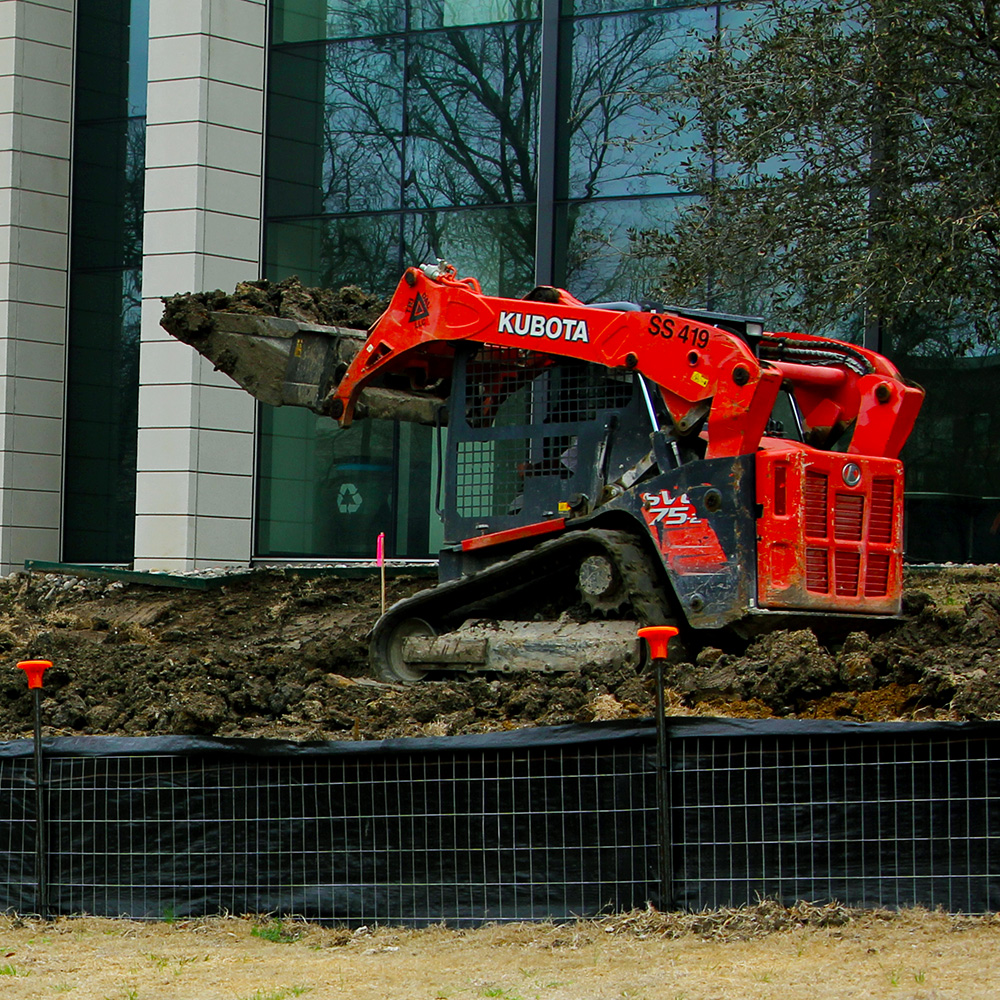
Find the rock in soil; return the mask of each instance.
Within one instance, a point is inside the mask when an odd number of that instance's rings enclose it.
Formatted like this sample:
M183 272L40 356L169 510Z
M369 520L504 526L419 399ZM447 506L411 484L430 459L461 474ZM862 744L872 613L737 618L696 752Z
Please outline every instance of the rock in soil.
M24 738L32 732L32 704L18 660L40 658L54 661L46 675L43 714L46 733L148 735L173 733L314 740L373 739L415 735L456 735L525 726L649 716L654 692L649 673L624 666L613 670L585 669L578 674L453 678L406 686L381 683L368 676L367 635L377 617L380 603L379 580L297 575L293 570L261 570L227 577L212 590L176 589L63 575L20 572L0 581L0 644L9 666L0 670L0 739ZM671 713L750 717L840 718L867 721L899 719L960 719L1000 717L1000 567L986 566L908 572L906 600L908 619L879 635L856 631L832 643L808 630L780 631L758 638L739 651L702 648L691 661L669 665ZM390 581L388 599L394 601L428 585L426 579L402 577Z

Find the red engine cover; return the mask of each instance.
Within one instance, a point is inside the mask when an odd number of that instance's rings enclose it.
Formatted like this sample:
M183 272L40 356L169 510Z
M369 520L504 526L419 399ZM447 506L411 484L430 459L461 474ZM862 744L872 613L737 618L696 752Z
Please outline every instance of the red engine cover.
M762 509L758 523L758 602L761 607L892 614L900 612L902 589L902 533L903 465L895 459L816 451L787 442L773 443L757 453L756 498Z

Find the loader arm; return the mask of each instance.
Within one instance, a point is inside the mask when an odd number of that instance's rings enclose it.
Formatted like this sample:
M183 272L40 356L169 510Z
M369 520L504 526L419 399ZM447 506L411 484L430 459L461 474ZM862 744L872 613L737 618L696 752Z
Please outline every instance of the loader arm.
M390 375L406 374L421 380L451 356L450 344L470 342L599 364L609 369L635 370L657 386L667 409L681 433L687 433L708 410L708 458L753 452L763 433L783 378L777 367L760 364L747 344L734 334L709 324L688 322L679 316L602 309L586 305L559 289L557 303L484 296L473 279L457 279L450 268L409 269L405 273L389 304L332 394L329 411L344 427L350 423L360 392Z
M906 385L892 364L876 353L827 339L791 333L758 333L755 346L732 331L678 312L619 311L586 305L562 290L548 289L555 302L484 296L474 278L457 279L453 267L408 268L384 312L326 400L325 409L345 427L351 423L361 393L373 386L423 386L448 375L456 343L477 343L531 353L541 366L560 356L641 374L657 388L679 434L689 433L706 414L707 459L754 453L759 445L781 386L792 389L811 433L816 439L831 438L842 428L854 425L851 451L895 458L910 431L923 395L920 389Z

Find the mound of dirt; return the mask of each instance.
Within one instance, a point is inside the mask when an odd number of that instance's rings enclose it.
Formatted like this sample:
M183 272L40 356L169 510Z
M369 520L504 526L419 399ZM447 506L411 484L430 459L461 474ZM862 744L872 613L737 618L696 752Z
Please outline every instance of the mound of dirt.
M240 282L231 294L219 290L197 293L178 294L164 299L163 325L182 340L189 340L184 331L191 334L210 326L209 313L213 311L275 316L300 322L365 330L371 326L388 306L388 301L353 285L336 290L303 286L296 276L277 282L264 280Z
M48 733L148 735L174 733L307 739L376 739L408 735L450 735L534 725L651 715L654 689L647 671L585 669L578 674L434 680L407 686L382 683L368 676L367 635L380 610L379 580L301 575L292 570L260 570L227 578L210 590L180 589L51 574L18 573L0 581L0 645L9 666L0 672L0 738L22 738L32 731L32 703L18 661L37 657L54 661L45 677L44 720ZM910 618L878 636L858 631L833 644L808 631L779 631L755 640L740 652L703 648L692 662L671 663L668 673L671 713L753 717L786 716L875 720L1000 717L1000 567L963 567L908 575L906 605ZM401 576L389 582L390 602L427 585L427 580Z

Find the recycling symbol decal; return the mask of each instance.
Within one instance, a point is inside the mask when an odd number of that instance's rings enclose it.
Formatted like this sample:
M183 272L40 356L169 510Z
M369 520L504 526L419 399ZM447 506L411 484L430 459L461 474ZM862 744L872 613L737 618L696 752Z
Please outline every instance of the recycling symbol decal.
M346 514L352 514L358 511L362 505L362 497L356 486L352 483L347 482L342 484L338 492L336 502L339 511Z

